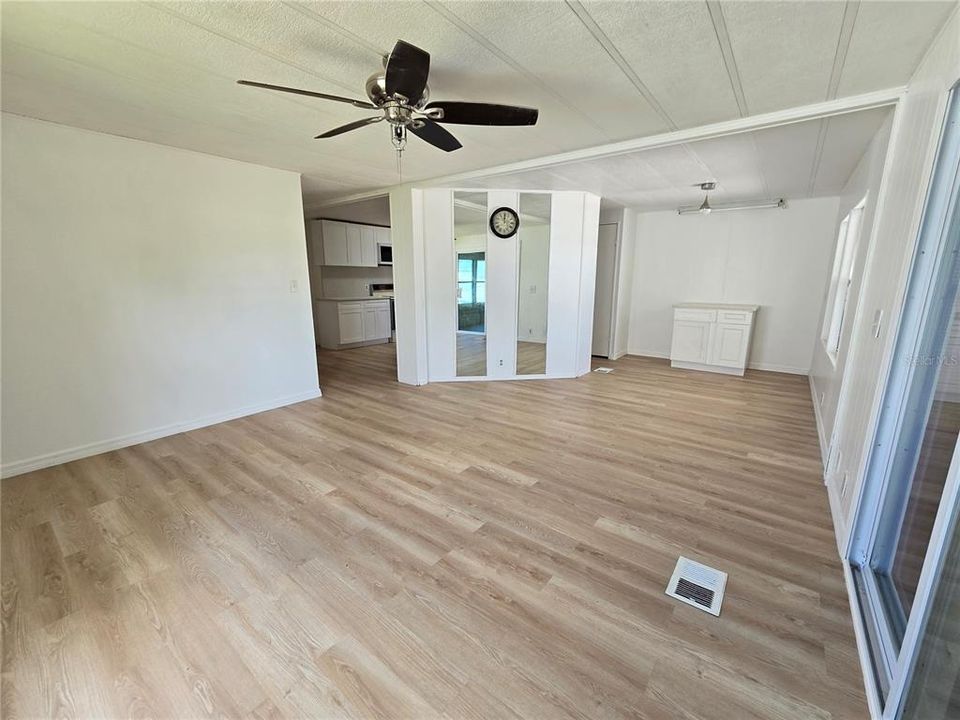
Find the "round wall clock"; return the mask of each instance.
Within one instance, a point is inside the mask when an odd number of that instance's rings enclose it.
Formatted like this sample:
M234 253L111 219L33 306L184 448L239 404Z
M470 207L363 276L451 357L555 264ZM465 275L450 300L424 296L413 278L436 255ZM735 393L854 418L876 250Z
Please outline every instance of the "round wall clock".
M508 207L499 207L491 214L489 224L491 231L499 238L508 238L514 235L517 231L519 227L519 218L516 212L512 209Z

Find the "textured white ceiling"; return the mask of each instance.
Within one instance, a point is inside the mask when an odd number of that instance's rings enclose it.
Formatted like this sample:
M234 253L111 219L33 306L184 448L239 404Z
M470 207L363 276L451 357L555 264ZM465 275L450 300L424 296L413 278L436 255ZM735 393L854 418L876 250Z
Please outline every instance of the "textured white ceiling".
M473 188L536 188L552 190L586 190L602 196L605 206L623 206L646 210L661 210L701 202L704 193L695 185L711 181L719 183L710 198L717 203L779 198L793 199L836 195L842 190L869 143L891 112L891 108L880 108L774 127L661 148L642 150L616 156L586 160L521 172L500 174L459 182L458 186ZM821 151L819 141L822 125L824 137Z
M532 105L541 109L541 122L533 128L452 127L465 148L447 155L413 139L404 160L404 181L425 179L894 86L906 82L930 41L956 4L947 2L519 2L403 1L194 3L2 2L2 106L5 111L301 172L308 210L329 198L394 184L399 181L385 126L378 125L329 140L312 140L318 132L363 116L363 111L344 105L238 86L234 80L245 78L362 98L364 79L379 66L380 56L400 37L432 53L431 89L434 97ZM674 150L668 175L684 179L697 165L683 150ZM642 185L647 170L629 168ZM825 167L815 156L810 168Z

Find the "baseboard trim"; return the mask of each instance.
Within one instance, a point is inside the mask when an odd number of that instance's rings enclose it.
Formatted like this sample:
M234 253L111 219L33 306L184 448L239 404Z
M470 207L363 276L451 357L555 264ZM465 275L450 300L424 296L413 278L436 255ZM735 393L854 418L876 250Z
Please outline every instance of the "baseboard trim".
M647 357L662 359L669 359L669 353L663 353L656 351L644 350L631 348L627 348L626 354L634 356Z
M810 368L768 363L751 362L746 366L749 369L790 374L803 375L805 376L809 374ZM656 351L633 349L628 349L627 354L635 356L656 358L661 359L669 359L669 353L665 353Z
M321 397L322 393L319 388L313 390L231 410L226 412L164 426L33 457L0 465L0 478L6 478L80 459L162 438L293 404Z
M775 364L750 362L747 367L750 369L773 372L806 376L809 374L810 368Z

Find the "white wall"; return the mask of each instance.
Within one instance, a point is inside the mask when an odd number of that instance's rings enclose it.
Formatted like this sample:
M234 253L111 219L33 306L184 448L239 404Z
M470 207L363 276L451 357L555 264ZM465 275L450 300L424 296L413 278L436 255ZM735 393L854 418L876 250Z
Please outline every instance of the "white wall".
M845 186L839 198L838 214L834 224L834 257L840 222L860 201L866 197L852 279L839 348L835 362L828 356L822 337L824 333L823 322L827 297L826 289L820 303L820 324L814 341L812 366L810 374L822 450L826 459L826 448L833 430L844 369L847 361L850 340L858 307L859 294L862 287L863 273L873 231L879 192L893 118L891 116L878 131Z
M311 244L308 242L308 255L310 263L310 280L313 297L357 297L369 295L371 284L391 283L393 279L393 272L390 266L371 268L324 266L314 264ZM384 226L390 226L390 204L389 195L352 203L348 203L321 208L311 215L311 219L328 219L365 224Z
M391 238L393 242L396 325L396 340L398 379L401 383L416 385L426 384L428 379L426 296L423 223L423 191L402 184L390 190Z
M291 173L4 114L2 125L2 452L3 474L13 474L317 396L318 391L299 177Z
M754 368L804 374L810 369L814 336L819 326L820 302L832 257L833 227L837 211L836 198L791 201L786 209L734 211L705 215L679 215L675 212L637 213L637 221L628 353L664 357L669 356L672 330L672 305L682 302L752 303L760 306L748 365Z
M870 250L866 262L865 279L851 338L845 377L849 385L843 415L836 418L838 429L835 441L840 458L836 476L841 477L848 472L851 479L846 494L841 499L831 487L831 498L839 544L845 545L852 515L861 487L893 344L910 262L916 242L929 180L931 175L950 88L960 79L960 13L955 11L921 62L896 110L886 168L878 199L878 213ZM875 337L872 325L877 311L883 316L879 337Z

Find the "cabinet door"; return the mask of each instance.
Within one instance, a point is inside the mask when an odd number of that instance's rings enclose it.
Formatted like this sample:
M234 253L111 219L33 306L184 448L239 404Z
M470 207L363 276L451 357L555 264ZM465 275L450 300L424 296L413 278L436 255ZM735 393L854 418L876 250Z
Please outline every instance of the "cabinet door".
M339 310L340 344L346 344L360 342L364 341L364 315L361 303L356 303L348 305L340 304Z
M368 267L375 267L378 265L377 258L377 251L376 228L369 226L361 226L361 265Z
M716 327L710 354L709 364L741 368L745 366L750 332L750 325L720 323Z
M389 306L385 307L379 307L376 312L377 338L390 338L392 333L391 328L391 323Z
M323 249L323 265L349 265L346 232L346 225L342 222L323 220L322 225Z
M363 312L363 334L364 340L374 340L378 339L377 332L377 308L371 303L366 303Z
M308 224L311 249L312 263L315 265L324 265L323 233L323 227L324 221L318 220L313 220Z
M362 242L361 226L347 223L346 226L346 240L348 259L348 264L352 266L360 266L362 263L362 252L361 248Z
M671 360L685 362L704 364L708 362L708 355L711 323L702 321L674 320L671 353Z
M376 236L376 240L377 244L390 245L391 243L391 233L390 228L380 227L375 227Z

